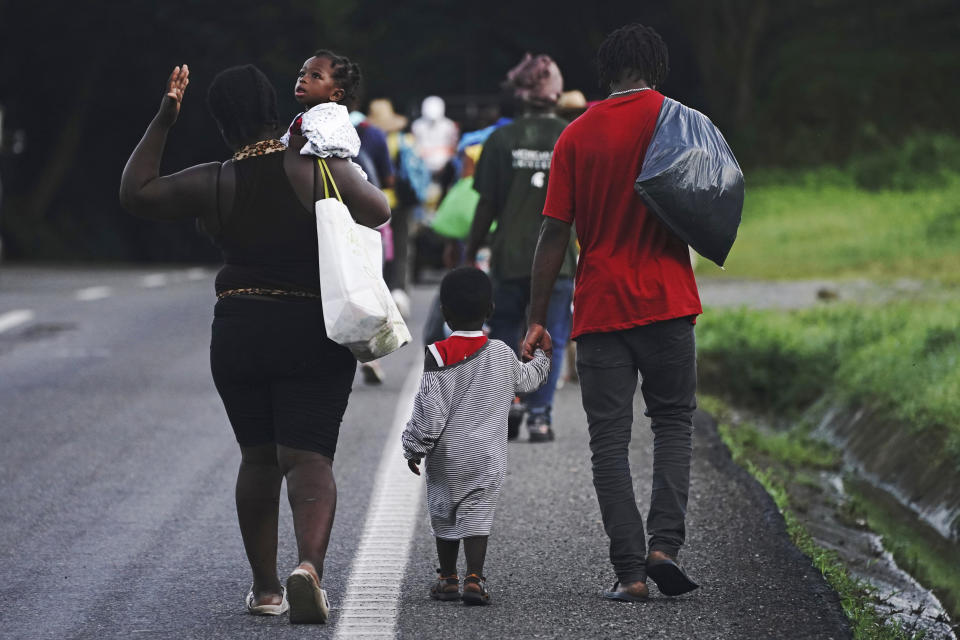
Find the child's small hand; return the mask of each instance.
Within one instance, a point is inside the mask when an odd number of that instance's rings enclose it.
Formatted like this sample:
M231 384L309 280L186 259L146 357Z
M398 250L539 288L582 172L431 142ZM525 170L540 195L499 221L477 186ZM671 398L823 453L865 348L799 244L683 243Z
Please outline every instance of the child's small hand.
M418 467L421 461L420 459L409 459L408 462L408 468L416 475L422 475Z
M547 358L552 358L552 354L553 350L552 345L552 339L548 331L544 330L543 334L541 338L539 346L544 352Z
M531 324L521 346L522 361L527 362L533 359L536 349L542 349L548 358L552 358L552 339L550 335L542 325L536 324Z

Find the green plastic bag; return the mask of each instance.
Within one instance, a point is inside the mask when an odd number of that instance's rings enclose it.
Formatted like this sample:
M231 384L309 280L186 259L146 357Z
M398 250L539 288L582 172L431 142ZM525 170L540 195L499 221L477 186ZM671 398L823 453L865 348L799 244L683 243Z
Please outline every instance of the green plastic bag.
M472 222L480 196L473 188L473 176L462 178L452 186L438 208L431 226L434 232L442 236L454 239L464 240L468 238Z

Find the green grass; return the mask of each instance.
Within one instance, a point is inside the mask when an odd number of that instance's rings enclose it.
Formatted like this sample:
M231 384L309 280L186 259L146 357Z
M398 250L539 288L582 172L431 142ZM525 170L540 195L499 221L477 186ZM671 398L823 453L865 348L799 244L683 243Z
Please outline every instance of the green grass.
M960 469L960 251L960 139L933 135L916 137L883 153L853 159L846 167L802 171L768 170L746 172L747 194L740 231L723 273L705 259L698 262L698 276L769 279L866 279L882 283L904 278L924 282L923 296L878 307L832 304L795 312L710 309L698 322L698 362L701 387L724 396L739 407L756 410L785 429L767 430L730 418L722 401L701 395L701 405L720 419L720 433L735 458L763 484L783 512L791 537L838 592L857 638L910 638L899 626L885 624L872 606L870 588L852 578L835 555L817 546L793 513L802 513L804 489L816 488L810 472L840 465L836 452L810 439L802 413L818 403L864 407L926 435L930 465L946 461ZM943 553L896 517L883 505L861 496L862 512L900 563L939 593L946 607L956 613L957 577L953 575L955 547ZM795 492L796 504L790 505L787 488Z
M754 187L748 171L746 198L740 230L723 272L704 259L697 263L698 275L776 279L832 278L865 278L888 281L896 278L935 279L953 285L960 284L960 176L951 174L943 179L941 185L912 191L891 190L871 191L857 187L850 172L825 169L794 177L792 184L775 184L776 174L759 175Z
M717 417L719 434L729 449L734 460L749 471L771 496L784 518L787 531L792 541L809 559L839 596L842 608L849 621L855 640L919 640L924 637L922 632L912 634L903 629L899 622L886 619L875 607L876 600L873 589L866 583L852 576L836 554L818 545L792 510L784 477L791 472L789 468L803 460L832 469L837 462L836 452L824 456L824 446L801 433L777 433L766 433L748 424L734 424L728 420L726 409L722 402L710 396L702 396L699 403Z
M736 429L725 434L727 441L732 441L741 449L751 451L754 456L773 461L791 470L808 469L838 469L840 465L840 457L835 449L824 443L810 439L802 430L793 430L766 434L750 424L742 424Z
M727 406L720 398L708 394L698 395L698 406L718 419L720 434L736 459L743 458L748 452L750 462L766 467L776 466L792 473L807 470L836 470L840 468L841 458L837 450L828 444L811 438L806 427L799 426L783 431L764 430L743 419L736 420L736 429L730 426L734 421Z
M698 345L700 376L704 387L720 391L742 403L790 418L825 396L855 405L868 406L901 420L911 428L931 434L944 444L939 456L951 456L960 467L960 335L960 300L940 302L915 302L863 308L846 305L821 307L795 312L732 310L709 310L698 323Z

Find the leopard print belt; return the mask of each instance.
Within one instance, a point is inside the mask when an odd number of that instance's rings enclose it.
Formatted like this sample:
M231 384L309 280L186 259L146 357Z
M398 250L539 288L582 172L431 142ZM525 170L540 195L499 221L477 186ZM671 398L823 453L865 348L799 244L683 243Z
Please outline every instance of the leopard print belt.
M233 159L237 161L252 157L261 156L286 150L286 146L279 139L270 139L256 142L242 147L235 152Z
M217 293L217 298L221 300L228 297L243 295L287 296L288 297L313 298L317 299L321 298L320 294L310 292L289 290L258 288L238 288L224 291Z

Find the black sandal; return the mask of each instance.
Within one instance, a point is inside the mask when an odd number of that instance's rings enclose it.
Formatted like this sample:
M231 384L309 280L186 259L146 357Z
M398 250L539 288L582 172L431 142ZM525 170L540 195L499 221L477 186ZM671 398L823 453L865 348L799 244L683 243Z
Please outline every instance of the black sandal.
M605 599L614 600L625 602L642 602L648 600L648 591L647 593L645 584L641 594L634 594L619 588L621 583L617 580L614 584L611 590L603 592L603 596Z
M470 573L464 580L464 585L462 597L464 604L469 606L486 605L490 605L490 597L484 586L486 578L475 573Z
M700 586L689 578L678 563L664 553L665 557L647 561L646 565L648 577L654 581L662 594L669 596L678 596L696 589Z
M457 574L452 574L448 576L441 575L441 569L437 569L438 578L436 582L430 589L430 598L441 601L448 601L459 600L461 597L459 582L459 578Z

